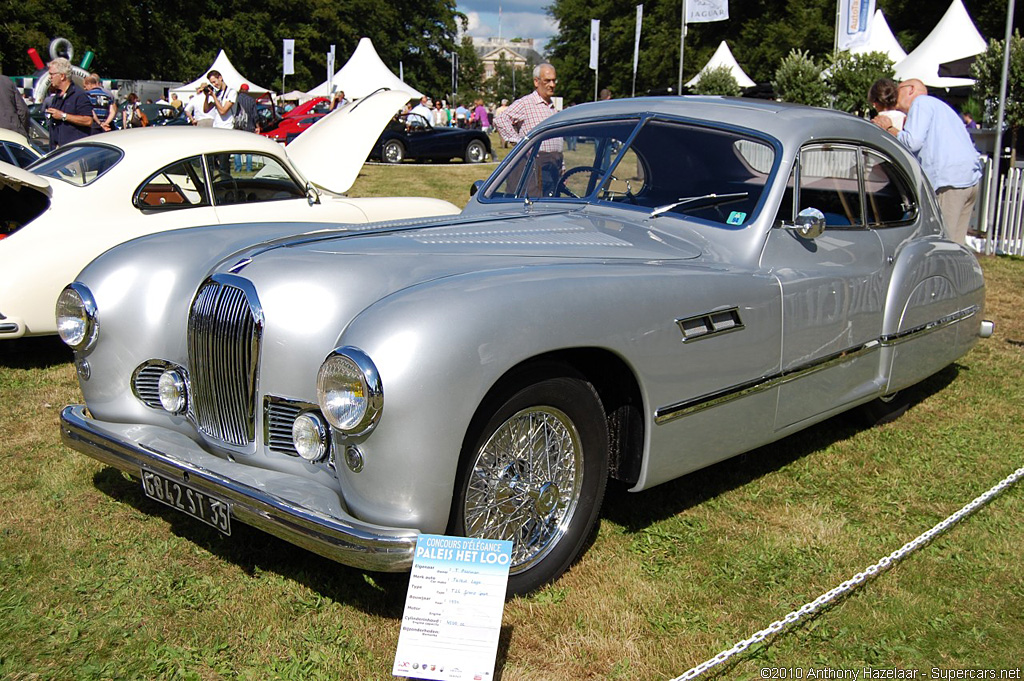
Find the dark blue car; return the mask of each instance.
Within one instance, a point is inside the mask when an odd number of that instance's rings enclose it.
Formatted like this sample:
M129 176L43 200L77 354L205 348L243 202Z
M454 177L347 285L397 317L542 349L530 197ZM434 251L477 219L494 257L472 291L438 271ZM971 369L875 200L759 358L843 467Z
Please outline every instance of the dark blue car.
M399 163L406 159L442 161L459 158L468 163L481 163L492 153L490 138L480 130L454 127L433 127L423 116L414 113L398 114L385 128L370 154L370 159L382 160L388 163Z

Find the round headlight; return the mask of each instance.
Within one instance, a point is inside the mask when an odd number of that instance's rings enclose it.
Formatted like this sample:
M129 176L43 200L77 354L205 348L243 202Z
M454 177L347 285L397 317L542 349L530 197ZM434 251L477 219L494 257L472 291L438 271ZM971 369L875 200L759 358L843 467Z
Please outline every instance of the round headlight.
M329 431L327 426L319 415L314 412L305 412L297 417L293 423L292 430L293 445L299 456L308 461L313 462L322 460L327 455L329 440Z
M349 435L361 435L373 428L379 418L383 402L382 386L376 368L365 353L353 347L344 347L337 350L325 360L320 369L317 376L318 401L322 411L331 426Z
M165 410L173 414L179 414L185 411L187 403L187 392L185 380L177 370L169 369L161 374L158 383L159 400Z
M57 331L62 341L76 351L82 351L88 349L95 340L98 329L98 323L96 306L90 291L83 285L77 282L65 287L58 299L55 310Z

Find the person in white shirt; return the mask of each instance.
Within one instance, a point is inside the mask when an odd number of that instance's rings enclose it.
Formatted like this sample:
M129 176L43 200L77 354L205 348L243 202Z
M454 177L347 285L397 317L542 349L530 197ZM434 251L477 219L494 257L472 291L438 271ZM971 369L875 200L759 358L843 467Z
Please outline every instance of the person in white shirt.
M198 127L212 127L213 121L213 113L205 112L204 107L206 97L203 91L211 86L205 82L197 88L197 92L193 95L185 105L183 109L190 123Z
M220 72L212 69L207 75L213 91L206 94L204 109L207 113L213 112L213 128L234 129L234 105L237 99L237 95L235 91L227 86Z

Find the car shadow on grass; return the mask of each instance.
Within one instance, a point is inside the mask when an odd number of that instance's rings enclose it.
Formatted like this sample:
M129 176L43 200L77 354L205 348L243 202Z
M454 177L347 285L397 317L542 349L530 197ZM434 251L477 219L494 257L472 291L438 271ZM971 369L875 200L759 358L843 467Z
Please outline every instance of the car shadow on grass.
M609 484L601 516L620 525L629 533L641 531L656 522L671 517L780 469L793 462L852 436L870 426L865 424L859 408L835 416L775 442L725 460L639 493L631 493L625 484ZM960 371L970 370L963 365L953 364L901 393L910 410L929 396L939 392L955 380Z
M25 369L46 369L73 361L73 351L56 336L41 336L0 341L0 366L8 368Z

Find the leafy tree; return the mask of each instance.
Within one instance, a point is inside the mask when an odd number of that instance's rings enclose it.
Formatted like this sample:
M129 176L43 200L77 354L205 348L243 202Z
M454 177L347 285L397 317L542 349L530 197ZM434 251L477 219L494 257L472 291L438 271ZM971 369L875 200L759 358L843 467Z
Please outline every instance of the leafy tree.
M740 96L741 89L728 66L718 66L702 71L697 82L691 89L694 94L707 95Z
M778 98L784 101L812 106L825 106L829 100L826 84L822 74L822 69L806 51L794 49L782 61L771 84Z
M872 84L879 78L890 78L894 76L893 62L885 53L875 52L863 54L851 54L847 52L841 52L831 59L828 69L827 84L833 95L834 108L861 116L867 115L871 107L867 99L867 94Z
M1010 145L1013 150L1011 163L1016 163L1017 136L1020 129L1024 124L1024 40L1017 29L1011 37L1009 70L1004 108L1004 122L1010 130ZM998 109L1005 45L1005 40L990 40L986 52L978 56L972 66L971 75L976 79L975 96L987 102L985 122L994 127Z
M472 38L464 35L458 50L459 59L458 64L458 85L457 102L468 106L483 94L484 67L472 43Z

